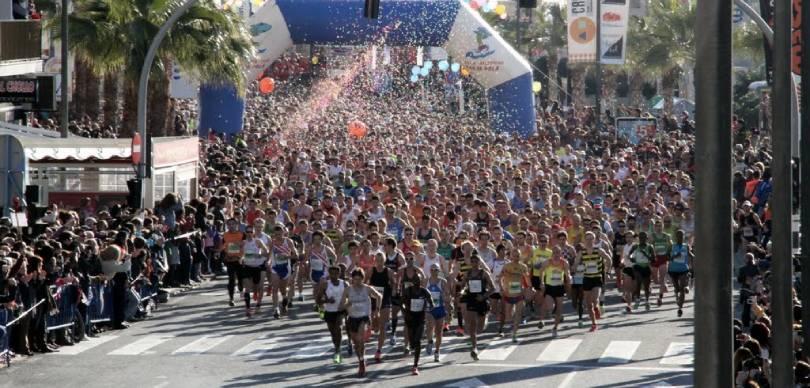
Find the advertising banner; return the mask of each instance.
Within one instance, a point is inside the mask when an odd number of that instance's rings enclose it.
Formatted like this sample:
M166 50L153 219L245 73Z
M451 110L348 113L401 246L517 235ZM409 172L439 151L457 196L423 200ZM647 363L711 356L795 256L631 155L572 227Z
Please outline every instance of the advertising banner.
M631 144L638 145L642 140L651 139L655 137L657 132L657 128L656 119L651 118L622 117L616 119L616 128L617 138L628 140Z
M600 11L600 15L601 63L622 65L625 63L629 12L629 0L602 0Z
M568 16L568 53L569 63L586 62L594 62L596 55L596 5L595 0L569 0L567 12Z

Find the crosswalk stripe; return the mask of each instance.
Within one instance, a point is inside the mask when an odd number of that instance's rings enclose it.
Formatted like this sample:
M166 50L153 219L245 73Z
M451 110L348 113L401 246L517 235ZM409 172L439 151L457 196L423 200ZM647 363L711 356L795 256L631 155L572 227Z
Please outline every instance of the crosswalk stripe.
M507 359L510 354L517 348L518 344L516 343L512 343L511 338L505 338L498 338L490 342L484 350L479 355L479 359L484 360L502 361Z
M145 353L150 349L167 341L173 338L173 336L157 335L151 335L142 338L134 342L108 353L108 355L137 355Z
M583 340L578 339L557 339L551 341L541 354L538 356L537 361L544 362L566 362L576 350Z
M260 356L268 352L275 347L278 343L277 338L273 337L264 337L253 341L244 346L233 353L232 356L240 357L249 356Z
M598 361L600 363L626 363L630 361L641 343L640 341L611 341Z
M89 338L84 341L77 343L72 346L60 348L58 352L50 354L57 355L76 355L93 348L102 344L118 338L118 336L101 336L103 337Z
M224 336L204 336L176 350L171 354L176 355L183 355L192 354L196 355L204 353L209 350L226 341L233 337L232 335L226 335Z
M660 361L660 364L665 365L692 365L694 360L694 344L692 343L673 342L669 346L664 355Z
M448 355L449 354L465 345L465 337L459 337L454 335L452 336L443 336L440 350L439 361L443 362Z
M325 354L330 350L334 348L330 338L328 339L323 339L312 342L291 356L293 358L310 358L319 357Z

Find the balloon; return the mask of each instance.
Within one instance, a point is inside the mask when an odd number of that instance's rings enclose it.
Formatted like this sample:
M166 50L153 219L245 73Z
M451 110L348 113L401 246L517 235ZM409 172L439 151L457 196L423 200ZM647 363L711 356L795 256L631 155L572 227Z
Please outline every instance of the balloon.
M542 89L542 85L540 82L536 81L532 83L532 89L534 93L539 93Z
M428 70L432 69L433 66L433 62L429 60L430 61L426 61L423 65L423 67L428 69Z
M502 20L506 20L508 16L506 12L505 12L501 14L500 13L499 18Z
M426 67L423 67L420 72L421 75L426 77L427 76L429 75L430 69Z
M355 137L359 139L363 138L366 134L368 129L366 125L361 121L357 120L354 120L348 123L348 131L350 135Z
M495 8L495 13L499 15L505 14L506 12L506 6L503 4L498 4Z
M459 72L460 68L460 64L458 63L453 63L451 66L451 71L454 72Z
M471 75L470 74L469 70L465 67L462 67L461 70L461 75L466 77L467 76Z
M438 68L442 71L444 71L448 70L449 66L449 63L445 60L441 60L438 64Z
M414 75L418 75L420 72L421 68L418 66L414 65L412 68L412 74Z
M488 13L492 11L493 10L490 4L488 2L481 7L482 12Z
M312 64L315 65L317 65L319 63L319 59L318 56L313 56L312 60Z
M263 94L269 94L273 92L275 87L275 83L274 79L267 77L260 80L259 85L260 92Z
M413 83L417 82L419 78L419 76L415 74L412 74L410 78L410 81Z
M478 9L480 7L479 3L475 0L470 0L470 4L469 2L470 7L474 10Z

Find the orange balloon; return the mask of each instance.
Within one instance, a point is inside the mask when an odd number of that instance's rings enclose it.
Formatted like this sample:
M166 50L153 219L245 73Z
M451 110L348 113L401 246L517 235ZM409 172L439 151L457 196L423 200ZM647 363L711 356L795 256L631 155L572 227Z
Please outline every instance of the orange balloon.
M466 77L467 76L471 75L470 74L469 70L466 67L462 67L460 73L461 71L461 75Z
M357 120L353 120L348 125L348 131L350 135L355 137L359 139L363 138L367 133L367 126L362 122Z
M275 87L275 83L274 79L267 77L260 80L259 85L260 92L263 94L269 94L273 92Z

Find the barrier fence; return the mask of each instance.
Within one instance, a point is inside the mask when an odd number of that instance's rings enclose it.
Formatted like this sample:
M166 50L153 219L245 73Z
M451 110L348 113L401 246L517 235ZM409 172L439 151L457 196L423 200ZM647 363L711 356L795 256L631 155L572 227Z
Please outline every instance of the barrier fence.
M22 318L29 314L45 301L41 300L33 306L28 309L12 320L12 311L4 307L0 309L0 361L5 362L7 366L10 366L11 355L10 348L10 338L12 326Z

